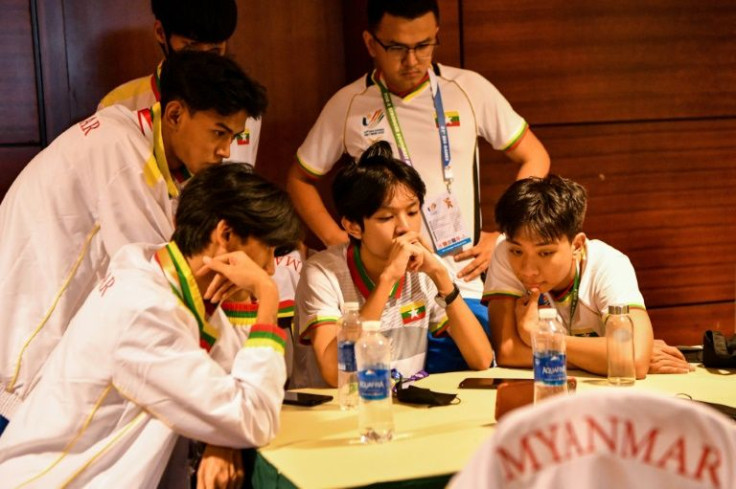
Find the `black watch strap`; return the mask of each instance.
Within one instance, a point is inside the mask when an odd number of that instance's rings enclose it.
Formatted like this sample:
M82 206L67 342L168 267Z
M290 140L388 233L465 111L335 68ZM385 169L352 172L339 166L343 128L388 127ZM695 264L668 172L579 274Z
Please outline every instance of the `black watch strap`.
M453 282L453 290L443 298L439 294L436 299L439 305L445 308L449 306L453 302L455 301L460 294L460 291L457 285Z

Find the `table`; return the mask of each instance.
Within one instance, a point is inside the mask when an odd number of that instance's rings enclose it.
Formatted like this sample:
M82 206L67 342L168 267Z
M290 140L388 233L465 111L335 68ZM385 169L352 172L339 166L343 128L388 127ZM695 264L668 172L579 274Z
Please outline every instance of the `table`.
M283 406L280 433L270 444L258 450L253 473L254 487L289 487L310 488L379 486L426 487L444 487L451 476L462 468L494 428L495 391L458 389L461 380L468 377L511 378L532 378L531 370L494 368L480 372L457 372L432 375L414 384L437 391L458 393L460 404L440 407L413 406L394 402L395 440L381 445L364 445L359 442L356 412L343 412L338 407L335 389L305 389L303 391L334 395L335 399L329 403L310 408ZM736 371L707 369L698 364L694 373L673 375L650 375L629 388L660 392L664 395L687 394L694 399L728 405L736 407ZM608 388L605 378L580 371L570 371L578 380L578 391Z

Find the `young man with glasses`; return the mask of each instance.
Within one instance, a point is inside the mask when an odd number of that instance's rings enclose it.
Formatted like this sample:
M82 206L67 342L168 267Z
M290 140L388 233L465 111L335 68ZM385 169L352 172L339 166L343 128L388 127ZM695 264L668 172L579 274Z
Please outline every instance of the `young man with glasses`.
M316 180L327 173L345 152L356 159L374 140L386 140L391 144L395 154L418 171L427 186L427 200L423 211L426 233L431 237L435 252L441 255L457 276L462 295L488 332L487 310L480 304L483 286L479 275L488 268L498 232L481 231L476 138L480 136L521 166L517 177L544 176L549 170L549 157L522 117L517 114L493 85L476 73L432 63L432 57L439 44L439 10L436 0L368 0L368 28L363 34L365 45L375 64L374 71L339 91L327 104L297 154L297 160L290 172L287 185L295 206L313 232L327 245L348 242L348 236L329 215L315 186ZM427 367L431 372L466 369L467 365L451 340L430 338Z

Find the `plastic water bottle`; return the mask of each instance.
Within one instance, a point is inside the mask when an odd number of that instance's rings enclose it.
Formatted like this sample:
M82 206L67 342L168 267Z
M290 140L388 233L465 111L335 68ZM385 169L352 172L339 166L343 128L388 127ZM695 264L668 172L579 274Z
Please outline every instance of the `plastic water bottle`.
M608 316L605 322L605 327L607 343L608 377L608 382L613 385L622 386L629 386L634 384L636 379L633 334L633 323L629 315L629 307L625 305L613 305L608 308Z
M539 310L539 328L532 336L533 359L534 369L534 402L536 403L551 396L558 394L566 394L568 390L566 368L566 347L565 343L566 331L557 319L557 311L553 308L544 308Z
M357 344L356 353L358 370L359 392L359 429L362 443L385 442L392 439L394 427L393 421L390 374L390 346L388 340L379 332L380 326L380 321L362 321L363 332Z
M359 304L355 302L346 302L344 315L337 322L338 375L338 397L340 408L344 410L355 410L358 405L358 385L357 368L355 352L355 345L361 334L361 322L359 316Z

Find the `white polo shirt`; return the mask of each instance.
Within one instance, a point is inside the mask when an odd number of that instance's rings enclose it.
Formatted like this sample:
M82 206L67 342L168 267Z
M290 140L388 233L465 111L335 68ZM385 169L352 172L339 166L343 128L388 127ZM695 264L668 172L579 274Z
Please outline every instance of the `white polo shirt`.
M349 245L337 245L311 256L304 265L303 275L296 292L296 325L301 345L297 348L294 366L295 385L309 385L301 379L306 375L315 380L309 360L304 358L313 355L310 341L312 332L318 327L336 323L343 313L347 302L357 302L361 308L375 286L367 274L361 260L359 248ZM446 334L448 322L445 310L433 300L437 294L436 286L426 274L411 272L405 274L395 286L381 315L381 333L387 337L391 346L391 365L407 378L424 368L427 346L427 330L436 335Z
M526 133L527 123L515 112L507 101L491 83L475 72L437 64L438 74L430 69L428 81L403 98L392 94L391 96L413 165L427 186L426 202L446 191L442 170L441 149L432 90L440 89L448 130L454 181L451 191L459 201L466 230L477 239L480 227L478 168L476 157L478 136L482 137L498 150L506 150L513 147ZM297 153L297 160L306 174L316 178L324 176L345 152L356 159L375 141L384 140L391 144L395 157L399 156L378 83L384 83L374 72L339 90L328 102ZM479 278L469 283L461 280L458 284L464 298L481 299L483 284ZM470 260L457 263L449 256L445 261L457 274Z
M643 296L639 290L634 268L627 256L602 241L586 239L583 258L580 267L580 281L578 295L578 302L571 326L570 321L571 293L557 299L550 294L546 294L548 301L557 309L559 318L565 326L570 334L577 336L605 336L604 324L609 305L627 305L631 308L645 309ZM509 246L507 240L501 239L497 244L486 281L483 302L499 297L511 297L518 298L526 293L524 286L514 274L509 261Z

